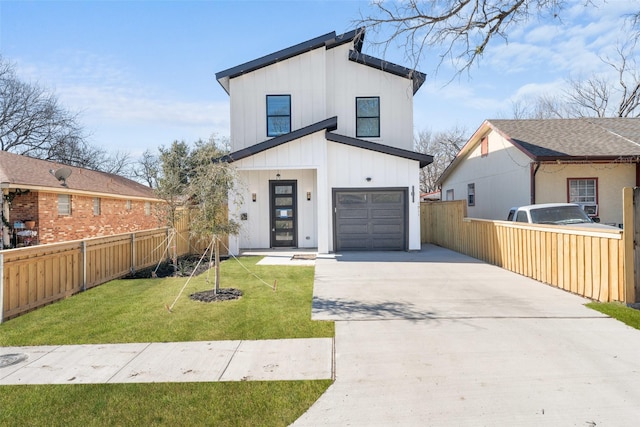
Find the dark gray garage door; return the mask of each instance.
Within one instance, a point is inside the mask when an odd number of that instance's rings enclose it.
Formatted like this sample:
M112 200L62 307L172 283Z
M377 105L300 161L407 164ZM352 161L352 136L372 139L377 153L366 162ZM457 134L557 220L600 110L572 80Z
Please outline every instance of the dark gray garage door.
M361 250L407 250L407 223L406 189L360 189L356 190L334 189L333 195L334 213L334 238L336 251Z

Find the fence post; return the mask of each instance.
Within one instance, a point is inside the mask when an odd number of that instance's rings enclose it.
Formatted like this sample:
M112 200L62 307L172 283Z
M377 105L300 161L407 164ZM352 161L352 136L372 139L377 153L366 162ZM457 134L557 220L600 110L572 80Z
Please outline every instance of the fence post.
M624 293L623 299L626 304L635 303L635 253L634 236L635 232L634 215L634 189L626 186L623 190L623 218L624 258Z
M136 266L136 250L135 233L131 233L131 266L130 271L134 273Z
M0 253L0 324L3 322L4 318L4 254Z
M83 264L82 281L82 291L86 291L87 277L87 247L86 242L84 239L81 243L82 260Z

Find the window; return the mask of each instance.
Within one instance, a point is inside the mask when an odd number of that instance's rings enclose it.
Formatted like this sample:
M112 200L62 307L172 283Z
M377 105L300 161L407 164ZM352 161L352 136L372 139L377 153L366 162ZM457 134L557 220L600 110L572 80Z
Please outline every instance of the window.
M489 152L488 145L488 137L486 136L482 138L481 143L481 157L485 157L488 156Z
M132 207L132 205L131 200L127 200L125 204L125 207L127 211L130 211Z
M356 97L356 137L380 137L380 97Z
M68 216L71 215L71 196L67 194L59 194L58 197L58 215L64 216Z
M597 178L581 178L577 179L573 178L568 178L568 203L589 204L597 205Z
M93 215L97 215L96 216L101 214L101 199L97 197L93 198Z
M150 214L151 216L151 203L149 202L145 202L145 215L149 216Z
M468 185L468 206L475 206L475 184L473 183L469 184Z
M454 191L453 189L449 189L447 190L446 191L446 201L453 201L454 199Z
M267 95L266 101L267 103L267 136L273 137L289 133L291 130L291 95Z

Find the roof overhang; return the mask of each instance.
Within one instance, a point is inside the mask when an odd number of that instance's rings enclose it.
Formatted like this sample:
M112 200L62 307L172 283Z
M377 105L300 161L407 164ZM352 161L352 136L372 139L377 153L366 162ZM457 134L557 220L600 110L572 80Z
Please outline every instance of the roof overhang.
M326 132L326 138L327 140L363 149L374 151L385 154L412 160L418 161L421 168L433 163L433 156L393 147L364 140L337 134L330 132Z
M364 28L359 28L340 35L336 35L335 31L323 35L259 58L216 73L216 79L229 95L229 85L230 79L243 75L279 62L316 49L324 47L330 49L354 41L354 47L358 52L361 50L364 38Z
M234 152L220 158L213 160L216 162L226 162L230 163L257 154L261 152L312 134L323 130L328 131L337 129L337 117L330 118L291 132Z
M412 80L413 86L413 94L415 94L426 80L426 74L419 71L395 64L367 55L355 50L351 50L349 53L349 60L358 63L380 70L402 77Z
M126 200L132 200L156 202L163 202L164 200L157 198L128 195L122 195L111 193L96 192L72 189L63 186L55 187L35 186L26 184L2 182L0 185L0 190L5 191L10 193L13 190L27 190L37 192L60 194L80 195L90 197L95 197Z

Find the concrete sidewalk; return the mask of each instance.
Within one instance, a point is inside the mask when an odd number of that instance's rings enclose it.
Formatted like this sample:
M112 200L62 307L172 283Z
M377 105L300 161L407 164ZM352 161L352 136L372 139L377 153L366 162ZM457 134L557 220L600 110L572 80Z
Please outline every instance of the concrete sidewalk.
M333 375L333 338L317 338L313 339L294 339L272 340L113 344L97 345L76 345L21 347L0 347L0 385L21 384L137 383L162 382L258 381L331 379Z

